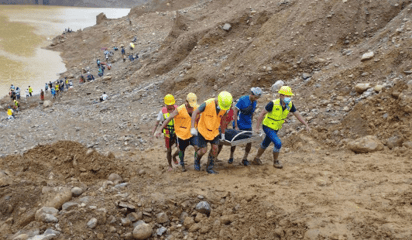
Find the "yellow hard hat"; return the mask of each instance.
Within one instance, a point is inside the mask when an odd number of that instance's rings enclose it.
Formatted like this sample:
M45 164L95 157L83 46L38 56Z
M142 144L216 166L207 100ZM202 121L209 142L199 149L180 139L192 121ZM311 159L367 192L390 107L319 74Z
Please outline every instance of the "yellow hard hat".
M196 107L198 106L197 102L197 98L196 94L192 93L190 93L188 94L186 99L191 107Z
M173 96L174 95L168 94L164 97L164 103L167 105L173 105L175 104L175 100Z
M218 104L220 108L220 109L225 110L229 110L232 104L232 95L228 92L226 91L222 91L218 96Z
M293 96L294 94L292 92L291 88L288 86L282 86L279 91L278 93L281 94L288 96Z

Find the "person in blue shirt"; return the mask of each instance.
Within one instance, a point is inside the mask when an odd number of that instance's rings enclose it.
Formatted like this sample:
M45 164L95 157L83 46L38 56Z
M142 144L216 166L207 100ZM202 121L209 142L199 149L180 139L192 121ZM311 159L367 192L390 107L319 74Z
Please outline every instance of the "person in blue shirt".
M250 95L245 95L239 98L234 108L234 114L233 127L235 130L248 131L252 132L252 123L253 115L256 109L257 101L262 94L262 90L258 87L252 87ZM244 155L242 159L242 163L244 166L248 166L249 162L247 158L250 152L252 143L248 143L246 146ZM230 157L228 161L229 165L233 163L233 155L235 151L236 147L234 145L231 149Z

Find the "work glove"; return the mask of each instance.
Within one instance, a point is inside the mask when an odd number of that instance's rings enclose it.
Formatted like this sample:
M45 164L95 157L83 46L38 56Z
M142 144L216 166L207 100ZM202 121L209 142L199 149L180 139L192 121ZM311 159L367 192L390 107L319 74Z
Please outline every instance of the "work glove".
M196 128L191 128L190 132L192 134L190 135L197 136L198 134L198 130L197 132Z
M221 133L221 140L227 140L225 138L225 134L223 133Z

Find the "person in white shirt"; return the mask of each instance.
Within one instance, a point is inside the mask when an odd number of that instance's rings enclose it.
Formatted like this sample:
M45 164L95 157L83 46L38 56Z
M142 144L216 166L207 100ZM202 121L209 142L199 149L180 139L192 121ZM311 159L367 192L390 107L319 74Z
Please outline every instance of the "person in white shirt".
M100 98L100 102L107 100L108 96L108 95L104 92L102 96Z

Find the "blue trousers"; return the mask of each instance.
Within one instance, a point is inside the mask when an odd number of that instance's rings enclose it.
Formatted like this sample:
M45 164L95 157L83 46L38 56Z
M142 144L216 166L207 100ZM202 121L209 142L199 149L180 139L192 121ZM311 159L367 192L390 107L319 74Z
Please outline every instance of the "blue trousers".
M271 142L275 143L274 144L274 147L273 152L279 152L282 146L281 140L280 139L277 135L277 131L263 125L263 131L264 131L266 135L260 146L263 149L267 149Z

